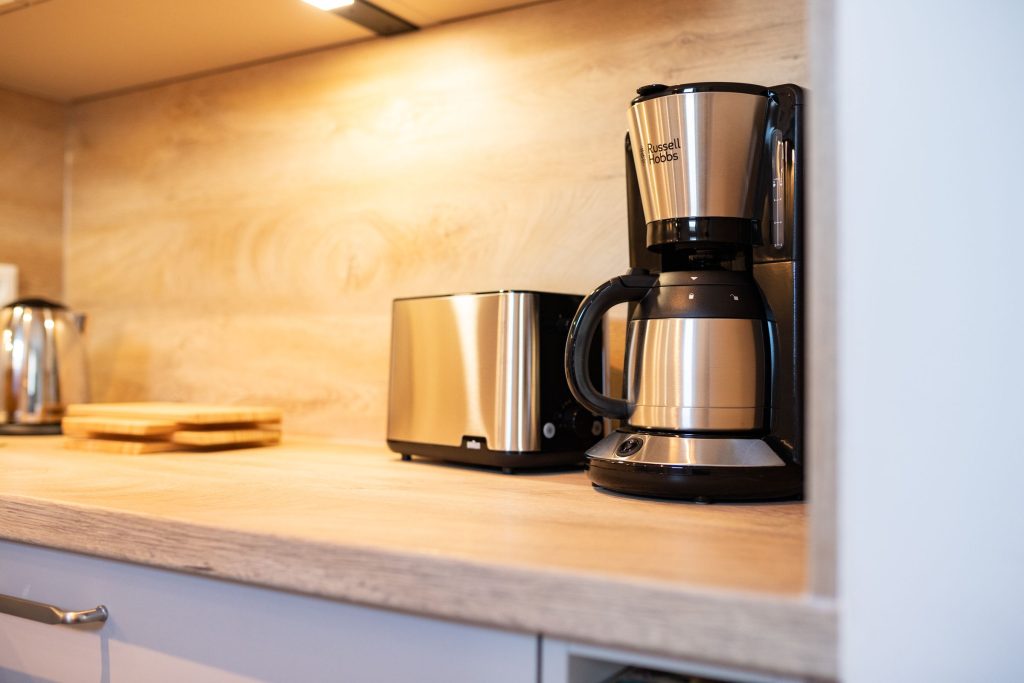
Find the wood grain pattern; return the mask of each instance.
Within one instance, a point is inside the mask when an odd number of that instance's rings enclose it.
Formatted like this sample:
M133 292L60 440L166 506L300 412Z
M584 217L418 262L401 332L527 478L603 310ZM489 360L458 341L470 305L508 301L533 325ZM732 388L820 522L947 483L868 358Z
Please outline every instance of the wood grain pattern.
M98 403L72 404L66 407L66 415L73 417L118 418L141 420L155 420L160 423L164 420L173 420L175 424L192 425L211 425L252 422L276 422L281 420L281 410L275 407L265 406L205 404L178 402L129 402L127 403Z
M64 444L70 448L116 453L136 454L200 448L236 447L242 445L269 445L279 442L281 435L281 409L264 406L233 406L159 402L71 404L66 409L67 416L62 420L62 431L68 438Z
M204 430L200 431L180 430L171 435L171 441L178 445L194 447L215 447L241 445L269 445L279 442L281 437L281 430L267 429L253 428L239 428L227 430Z
M145 436L169 434L178 429L178 423L174 421L115 417L80 417L66 416L61 421L62 432L69 436L85 436L91 433L101 433L132 436Z
M4 473L0 502L0 537L393 609L704 661L827 678L835 675L834 605L805 596L805 505L799 504L708 506L636 499L594 491L582 472L507 476L491 471L423 462L404 463L386 451L293 439L278 448L181 455L116 456L63 451L56 437L33 437L0 441Z
M281 440L281 431L272 429L242 428L226 430L182 431L151 436L128 436L117 433L73 429L69 431L65 426L64 433L66 438L64 444L66 448L107 453L138 454L174 451L189 451L195 449L210 449L246 446L262 446L273 445Z
M63 273L62 204L64 157L64 108L57 104L0 89L0 148L2 155L0 166L0 262L16 264L19 269L19 295L24 296L41 296L59 300L63 298Z
M171 441L161 440L136 440L83 437L66 437L63 443L64 447L73 450L79 450L112 454L135 455L172 451L179 447Z
M282 405L293 430L372 442L384 439L390 304L394 297L507 288L586 292L627 267L622 139L628 102L637 85L657 81L736 80L760 83L805 82L803 2L764 3L757 0L654 0L637 4L606 0L560 0L379 41L372 41L76 106L70 112L71 191L67 275L71 304L91 314L89 343L94 399L102 401L171 400Z

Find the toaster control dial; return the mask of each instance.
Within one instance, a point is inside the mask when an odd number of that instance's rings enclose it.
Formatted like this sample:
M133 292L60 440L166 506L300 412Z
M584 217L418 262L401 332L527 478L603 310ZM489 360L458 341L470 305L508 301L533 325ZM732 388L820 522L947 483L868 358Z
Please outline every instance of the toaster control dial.
M603 424L601 418L594 416L580 406L571 405L562 410L560 422L560 428L575 435L578 439L591 439L596 436L600 436L603 430Z

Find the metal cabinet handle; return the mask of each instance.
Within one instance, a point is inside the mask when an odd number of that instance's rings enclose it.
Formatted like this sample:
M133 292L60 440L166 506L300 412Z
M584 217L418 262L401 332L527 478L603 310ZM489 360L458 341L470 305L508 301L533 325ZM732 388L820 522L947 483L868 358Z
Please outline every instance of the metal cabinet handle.
M0 612L46 624L57 625L70 625L94 623L101 623L106 621L109 613L105 606L100 605L92 609L80 611L66 611L54 606L6 595L0 595Z

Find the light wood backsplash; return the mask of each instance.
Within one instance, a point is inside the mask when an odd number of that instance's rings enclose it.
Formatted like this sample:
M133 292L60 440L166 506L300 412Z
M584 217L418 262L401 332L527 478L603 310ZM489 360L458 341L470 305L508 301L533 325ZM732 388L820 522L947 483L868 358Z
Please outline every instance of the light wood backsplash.
M72 304L89 313L94 399L104 401L148 399L269 403L284 407L289 430L379 441L385 433L390 307L393 297L504 288L585 292L626 268L623 149L626 109L635 87L648 82L722 81L806 82L803 2L561 0L387 39L381 39L75 106L70 112L69 151L72 156L67 285Z
M63 259L62 214L64 131L64 108L58 104L0 89L0 262L13 264L19 267L19 294L25 296L41 296L60 300L63 295L62 263Z

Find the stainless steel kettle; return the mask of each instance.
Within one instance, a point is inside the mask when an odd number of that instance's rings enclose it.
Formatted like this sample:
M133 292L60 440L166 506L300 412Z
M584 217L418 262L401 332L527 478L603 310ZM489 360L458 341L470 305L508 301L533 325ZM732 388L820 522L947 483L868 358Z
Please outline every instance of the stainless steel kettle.
M0 327L2 338L0 353L0 376L2 380L3 402L0 408L0 433L59 433L61 419L68 404L85 402L89 399L87 368L83 334L85 317L70 311L62 304L39 298L18 300L0 309Z

